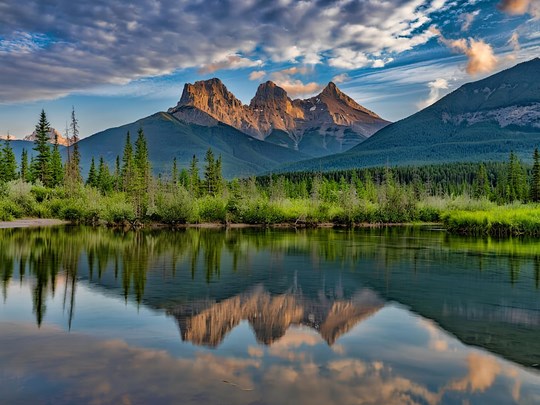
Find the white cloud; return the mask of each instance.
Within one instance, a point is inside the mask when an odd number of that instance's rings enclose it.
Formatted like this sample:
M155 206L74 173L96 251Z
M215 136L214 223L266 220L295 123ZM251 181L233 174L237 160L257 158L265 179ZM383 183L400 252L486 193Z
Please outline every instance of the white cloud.
M30 0L22 7L13 0L8 0L0 10L0 101L20 101L56 97L75 92L89 91L101 86L126 83L143 78L170 74L180 69L195 68L206 74L222 69L236 69L263 65L269 61L301 63L305 65L324 63L344 69L353 69L364 66L380 66L392 57L427 42L434 34L426 29L432 13L442 11L448 4L442 0L389 0L384 2L333 0L323 3L313 0L290 2L235 0L210 0L203 2L141 0L127 7L107 0L96 0L91 3L74 5L70 0L58 0L52 8L46 1Z
M260 80L266 76L266 72L262 70L258 71L254 71L250 73L249 78L250 81L256 81Z
M430 91L428 98L422 102L418 103L418 108L421 109L425 108L431 105L439 99L440 97L441 90L446 90L449 86L448 80L441 78L435 80L428 83L427 86L429 87Z
M466 13L462 14L459 18L462 23L461 27L461 31L468 31L470 28L475 19L479 14L481 10L477 10L475 11L470 13Z
M336 83L337 84L349 81L350 79L349 75L347 73L344 73L337 75L332 78L332 82Z

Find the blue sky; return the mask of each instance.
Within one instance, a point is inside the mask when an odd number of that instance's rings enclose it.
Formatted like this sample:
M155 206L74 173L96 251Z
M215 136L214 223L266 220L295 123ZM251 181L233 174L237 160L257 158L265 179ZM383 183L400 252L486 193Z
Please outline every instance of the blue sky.
M0 135L10 132L19 138L32 132L41 108L45 109L53 126L62 131L73 105L77 111L83 136L127 123L175 105L185 83L219 76L227 87L245 103L249 102L261 81L272 80L286 89L292 98L312 96L332 79L344 91L363 105L392 121L403 118L426 106L466 82L477 80L520 62L540 56L540 0L461 1L457 0L277 0L267 1L245 0L140 0L127 4L105 0L89 2L30 0L24 3L8 0L0 3Z

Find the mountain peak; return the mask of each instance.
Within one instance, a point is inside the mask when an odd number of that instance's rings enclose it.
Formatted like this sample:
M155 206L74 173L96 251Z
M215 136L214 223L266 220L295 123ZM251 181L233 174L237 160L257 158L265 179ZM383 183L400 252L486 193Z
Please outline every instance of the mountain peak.
M254 97L250 103L250 107L255 108L258 106L264 106L272 102L283 104L290 100L285 90L277 85L273 81L269 81L260 84Z

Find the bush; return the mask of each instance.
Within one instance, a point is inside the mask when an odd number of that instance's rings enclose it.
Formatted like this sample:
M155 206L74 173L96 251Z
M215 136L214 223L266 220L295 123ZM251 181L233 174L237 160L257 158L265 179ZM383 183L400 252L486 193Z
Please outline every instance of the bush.
M176 193L163 193L158 195L156 199L155 209L151 216L154 219L170 224L184 224L193 221L195 216L195 201L190 196L186 189L181 188Z
M24 212L18 205L12 201L4 199L0 200L0 221L10 221L14 219L24 217Z
M224 200L220 197L216 197L206 196L199 200L198 209L198 216L200 222L225 222L227 217L227 213L226 204Z

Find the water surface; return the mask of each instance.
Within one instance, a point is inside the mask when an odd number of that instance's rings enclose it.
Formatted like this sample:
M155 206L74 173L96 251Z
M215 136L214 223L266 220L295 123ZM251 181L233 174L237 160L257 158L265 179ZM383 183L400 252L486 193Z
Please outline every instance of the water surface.
M194 229L171 231L120 232L80 227L38 229L0 229L0 271L3 301L0 305L0 403L67 403L342 404L478 404L540 403L540 243L526 239L483 239L455 237L436 230L407 228L368 230L234 230Z

